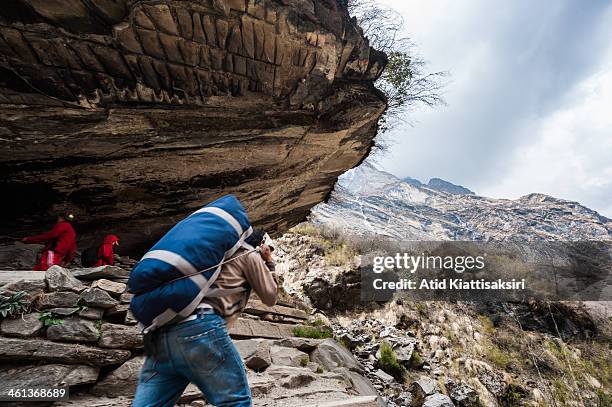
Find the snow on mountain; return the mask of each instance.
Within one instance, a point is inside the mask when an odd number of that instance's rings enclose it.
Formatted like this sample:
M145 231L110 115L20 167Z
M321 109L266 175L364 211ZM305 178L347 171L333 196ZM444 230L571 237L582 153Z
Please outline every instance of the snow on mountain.
M390 174L379 170L371 164L365 163L341 176L328 202L317 205L312 211L311 220L315 223L339 228L349 233L361 235L379 235L398 240L503 240L510 238L557 240L612 240L612 221L594 211L575 202L559 199L542 194L530 194L514 200L488 198L470 194L460 194L440 191L423 184L405 182Z

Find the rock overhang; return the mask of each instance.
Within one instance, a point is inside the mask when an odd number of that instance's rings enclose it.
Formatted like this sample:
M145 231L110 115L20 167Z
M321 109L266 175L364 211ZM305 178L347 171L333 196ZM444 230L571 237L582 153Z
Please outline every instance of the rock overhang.
M372 49L340 1L169 1L67 2L60 10L52 3L22 0L0 12L3 24L0 28L0 130L3 147L0 166L2 190L10 192L4 217L4 234L35 231L53 213L70 208L77 213L79 230L89 236L111 230L123 233L128 241L147 245L188 212L225 193L234 193L245 203L253 222L279 232L303 219L311 207L325 198L342 172L356 165L369 153L386 100L372 85L386 64L386 56Z

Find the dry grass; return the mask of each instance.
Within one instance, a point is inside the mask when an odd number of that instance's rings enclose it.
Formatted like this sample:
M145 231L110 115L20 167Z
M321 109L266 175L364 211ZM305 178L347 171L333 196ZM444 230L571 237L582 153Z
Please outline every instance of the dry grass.
M353 262L354 258L357 253L347 245L343 243L339 244L333 245L329 248L325 250L324 258L327 264L333 266L342 266L350 264Z

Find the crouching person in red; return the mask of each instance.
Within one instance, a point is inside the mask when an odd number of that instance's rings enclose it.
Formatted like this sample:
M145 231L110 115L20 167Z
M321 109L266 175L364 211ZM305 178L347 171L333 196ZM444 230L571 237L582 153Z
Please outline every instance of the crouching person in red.
M76 234L70 222L74 220L74 214L66 214L58 217L56 225L49 231L39 235L27 237L21 240L24 243L41 243L45 244L40 259L33 269L37 271L45 271L51 266L56 265L67 266L72 260L76 252Z
M102 266L107 265L114 265L114 246L119 244L119 240L117 236L110 234L105 236L103 243L100 247L98 251L98 259L94 267Z

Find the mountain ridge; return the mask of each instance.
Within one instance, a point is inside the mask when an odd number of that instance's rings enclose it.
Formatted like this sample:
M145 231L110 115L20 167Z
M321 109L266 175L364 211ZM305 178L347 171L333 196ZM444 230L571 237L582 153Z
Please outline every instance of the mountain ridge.
M317 205L311 212L311 220L315 223L336 227L353 234L380 235L399 240L504 240L512 238L531 240L612 240L612 220L576 202L557 198L539 193L527 194L516 199L490 198L477 195L455 194L409 183L366 162L360 166L344 174L339 180L328 202Z
M400 181L419 187L426 187L440 191L444 192L448 192L453 194L464 195L475 195L475 193L469 189L465 187L448 181L440 178L435 177L430 179L427 184L423 183L417 179L410 177L404 177Z

